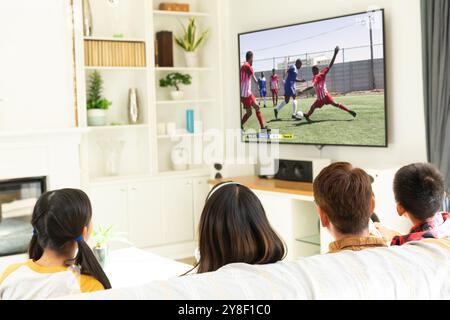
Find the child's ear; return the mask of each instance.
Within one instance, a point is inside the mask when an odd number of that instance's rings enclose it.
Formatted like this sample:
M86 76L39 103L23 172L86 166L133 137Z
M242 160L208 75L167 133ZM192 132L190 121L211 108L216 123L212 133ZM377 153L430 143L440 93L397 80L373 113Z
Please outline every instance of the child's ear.
M402 207L400 203L397 203L397 212L399 216L403 216L405 214L406 210Z
M82 231L82 235L84 240L85 241L89 240L90 235L90 231L88 227L86 226L85 226Z

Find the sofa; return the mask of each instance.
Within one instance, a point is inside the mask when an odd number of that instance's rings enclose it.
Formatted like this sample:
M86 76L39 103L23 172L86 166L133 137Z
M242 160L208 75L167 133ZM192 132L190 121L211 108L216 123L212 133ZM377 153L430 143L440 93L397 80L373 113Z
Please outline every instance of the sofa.
M410 243L401 247L377 248L356 252L348 251L332 254L319 255L286 262L280 262L269 265L250 265L238 263L225 266L215 272L178 277L162 281L157 281L134 287L110 290L67 297L63 299L113 300L158 299L214 300L219 299L231 300L314 299L450 299L449 270L450 240L429 240Z

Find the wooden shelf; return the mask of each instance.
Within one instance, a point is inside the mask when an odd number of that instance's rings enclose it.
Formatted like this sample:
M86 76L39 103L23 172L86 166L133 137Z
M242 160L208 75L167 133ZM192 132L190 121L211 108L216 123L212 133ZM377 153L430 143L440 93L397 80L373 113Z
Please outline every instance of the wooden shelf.
M184 12L178 11L158 10L154 10L153 13L158 16L166 16L185 17L209 17L210 15L211 14L200 12Z
M213 99L193 99L191 100L164 100L156 101L156 104L163 105L170 105L175 104L173 105L180 104L185 104L204 103L211 103L216 101Z
M263 191L292 194L296 195L303 196L313 197L313 187L312 183L306 183L280 180L276 179L263 179L256 176L245 176L241 177L237 177L223 180L217 179L209 180L208 183L214 185L224 181L234 181L246 186L251 189Z
M195 68L187 67L156 67L155 70L158 71L162 72L167 71L212 71L215 69L208 67L193 67Z

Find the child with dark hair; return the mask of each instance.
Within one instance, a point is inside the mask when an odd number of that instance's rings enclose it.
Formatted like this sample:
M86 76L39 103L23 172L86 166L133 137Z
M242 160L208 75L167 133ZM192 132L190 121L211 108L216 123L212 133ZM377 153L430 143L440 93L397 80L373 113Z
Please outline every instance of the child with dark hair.
M257 197L249 188L234 182L227 182L216 185L211 191L208 196L200 219L199 228L199 261L193 270L197 267L197 273L203 273L215 271L224 266L231 263L264 264L276 263L285 257L285 247L283 242L272 228L266 216L263 206Z
M397 213L401 216L406 217L413 225L408 234L404 235L385 227L380 224L376 224L377 229L381 232L384 238L393 245L401 245L411 241L416 241L428 238L435 238L437 239L450 237L450 217L448 212L439 212L443 202L445 191L444 180L441 174L433 165L425 163L417 163L403 167L396 173L393 186L395 198L397 203Z
M92 210L89 198L83 191L75 189L63 189L44 193L38 200L34 208L31 223L34 229L32 238L29 247L29 260L24 263L9 266L0 279L0 299L44 299L73 294L102 290L111 288L110 282L86 242L92 229Z

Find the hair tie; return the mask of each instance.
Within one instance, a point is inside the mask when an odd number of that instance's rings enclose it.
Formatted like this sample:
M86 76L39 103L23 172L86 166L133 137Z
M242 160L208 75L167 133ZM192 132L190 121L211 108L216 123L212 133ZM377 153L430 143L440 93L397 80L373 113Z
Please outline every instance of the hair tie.
M33 236L37 236L38 234L37 230L35 229L33 229L33 233L32 231Z
M76 242L80 242L83 241L83 236L81 235L79 236L74 239Z

